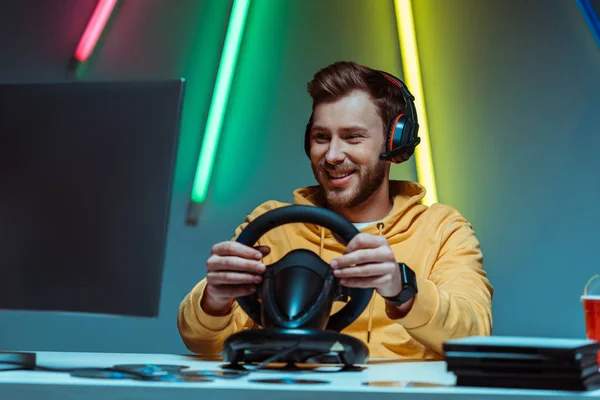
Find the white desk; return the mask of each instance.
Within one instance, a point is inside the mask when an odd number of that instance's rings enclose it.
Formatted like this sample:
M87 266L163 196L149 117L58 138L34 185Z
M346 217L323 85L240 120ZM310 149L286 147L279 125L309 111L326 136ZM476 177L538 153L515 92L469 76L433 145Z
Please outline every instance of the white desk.
M261 399L269 400L280 399L302 399L349 400L374 398L378 400L391 399L395 400L417 398L422 400L445 399L545 399L577 399L585 397L600 397L600 390L589 392L566 392L510 389L462 388L452 386L455 382L454 375L446 371L445 362L430 362L426 363L383 361L373 360L360 372L328 372L259 370L241 378L233 379L216 378L211 382L159 382L128 380L108 380L71 377L68 373L33 371L0 371L0 400L42 399L46 400L83 399L131 400L154 399L168 400L191 399L195 400L208 399L226 400ZM86 367L110 367L116 364L170 364L185 365L197 370L217 370L224 363L217 361L203 361L192 356L174 355L38 352L38 365L63 368ZM361 385L367 381L431 382L449 386L425 387L378 387ZM302 385L253 383L252 379L277 378L282 377L327 381L331 383Z

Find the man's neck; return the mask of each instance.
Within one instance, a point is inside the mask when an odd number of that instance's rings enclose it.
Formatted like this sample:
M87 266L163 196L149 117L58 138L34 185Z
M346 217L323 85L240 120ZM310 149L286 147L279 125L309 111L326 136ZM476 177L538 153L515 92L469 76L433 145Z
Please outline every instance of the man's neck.
M389 182L386 180L373 194L370 198L358 206L351 208L332 208L333 211L341 215L349 221L353 223L370 222L377 221L383 218L389 214L393 206L393 203L389 191Z

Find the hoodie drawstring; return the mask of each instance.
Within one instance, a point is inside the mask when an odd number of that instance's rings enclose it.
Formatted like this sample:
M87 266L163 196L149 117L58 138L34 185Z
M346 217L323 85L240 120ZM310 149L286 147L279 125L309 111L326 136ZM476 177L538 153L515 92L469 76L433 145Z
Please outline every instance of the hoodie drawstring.
M323 227L320 227L320 246L319 255L321 258L323 257L324 245L325 231Z
M367 337L367 343L371 343L370 342L372 327L373 313L375 302L375 292L374 292L371 300L369 306L368 322ZM381 236L383 232L383 230L385 226L382 222L377 223L378 235Z

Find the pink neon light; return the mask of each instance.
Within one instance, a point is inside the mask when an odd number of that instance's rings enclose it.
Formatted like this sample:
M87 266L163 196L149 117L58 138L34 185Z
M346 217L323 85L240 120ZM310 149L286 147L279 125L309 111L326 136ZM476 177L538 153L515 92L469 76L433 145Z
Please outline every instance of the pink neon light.
M92 16L79 42L74 56L78 61L83 62L89 57L99 38L108 20L108 19L116 4L117 0L99 0Z

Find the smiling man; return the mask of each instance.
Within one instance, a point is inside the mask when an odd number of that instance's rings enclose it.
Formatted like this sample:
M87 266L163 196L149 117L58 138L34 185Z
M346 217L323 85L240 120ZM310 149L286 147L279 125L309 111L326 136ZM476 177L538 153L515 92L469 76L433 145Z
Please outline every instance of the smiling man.
M409 158L417 144L416 117L409 93L401 81L388 74L350 62L337 62L317 72L307 87L313 102L313 111L306 129L305 149L318 185L296 189L293 203L328 208L352 222L361 232L344 247L327 229L310 224L289 224L272 229L261 238L254 249L231 240L215 244L206 263L207 274L180 303L177 327L188 350L202 354L219 353L226 337L254 324L236 302L234 298L253 293L267 265L277 261L291 250L302 248L311 250L329 263L342 284L348 287L373 288L375 293L363 314L342 332L362 340L368 345L371 358L400 358L437 361L443 357L442 345L445 340L472 335L490 335L492 327L491 303L493 290L483 269L480 245L469 222L454 208L439 203L429 207L420 203L426 190L416 182L389 180L390 162L402 162ZM289 204L273 200L258 205L235 230L234 241L248 223L268 211ZM331 313L340 310L344 303L335 303Z

